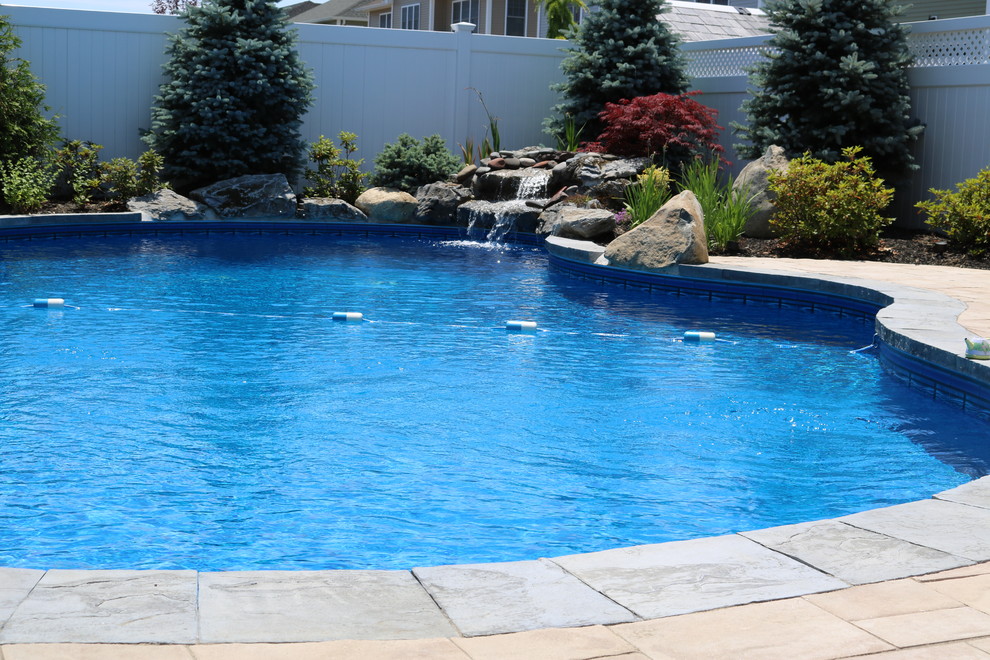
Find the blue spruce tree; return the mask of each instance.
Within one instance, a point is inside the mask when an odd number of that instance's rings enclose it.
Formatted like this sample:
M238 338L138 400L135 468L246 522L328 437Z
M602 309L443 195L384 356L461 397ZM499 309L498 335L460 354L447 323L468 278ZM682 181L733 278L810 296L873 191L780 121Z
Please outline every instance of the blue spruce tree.
M563 96L563 101L553 108L555 115L545 121L546 131L553 135L561 135L568 117L572 118L578 128L584 127L582 134L585 140L595 140L603 128L598 117L606 103L659 93L680 94L688 89L688 80L684 72L684 61L678 49L679 40L657 16L666 9L663 0L599 0L591 4L595 11L589 12L577 32L571 34L573 46L561 66L566 80L553 88Z
M769 145L779 145L792 157L809 151L813 156L833 163L839 160L844 147L861 146L882 177L895 181L916 168L910 149L924 128L911 117L907 68L912 60L906 41L906 28L894 22L898 9L888 0L771 0L766 7L774 33L769 45L773 48L750 74L755 93L743 104L749 125L734 125L736 132L750 142L736 147L740 154L751 159L760 156Z
M166 52L171 56L164 68L167 81L162 85L152 112L152 128L144 140L165 159L164 174L180 191L243 174L285 173L291 180L302 170L305 143L300 136L301 121L311 102L312 80L296 52L296 32L289 30L283 13L272 0L209 0L199 7L191 6L183 13L187 25L171 38Z

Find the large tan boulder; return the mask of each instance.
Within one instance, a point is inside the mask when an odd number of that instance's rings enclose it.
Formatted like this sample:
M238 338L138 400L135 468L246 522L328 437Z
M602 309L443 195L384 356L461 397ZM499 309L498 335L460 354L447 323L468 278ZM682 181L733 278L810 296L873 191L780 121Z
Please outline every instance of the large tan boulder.
M776 194L769 189L769 175L771 171L786 171L790 162L781 147L772 144L761 157L747 164L740 173L733 183L733 190L746 189L751 199L751 204L755 212L745 225L743 233L747 236L758 238L775 238L778 233L772 226L770 221L775 211Z
M386 188L372 188L363 192L355 202L355 206L368 216L369 223L387 223L408 224L414 221L418 203L415 197L408 193L396 189Z
M708 262L708 255L703 213L700 203L691 191L684 191L670 200L645 222L618 237L607 246L604 255L610 265L638 270L659 271L676 264L702 264Z

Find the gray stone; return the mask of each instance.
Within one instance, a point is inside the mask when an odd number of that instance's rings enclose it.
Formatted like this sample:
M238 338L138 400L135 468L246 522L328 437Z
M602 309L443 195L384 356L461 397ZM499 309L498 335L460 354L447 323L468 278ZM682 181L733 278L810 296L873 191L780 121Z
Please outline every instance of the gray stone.
M786 598L843 588L849 584L737 535L632 547L587 554L559 557L552 560L593 588L643 618L656 618L761 601Z
M406 224L414 221L418 203L415 197L403 191L389 188L372 188L363 192L355 202L355 206L367 215L370 222Z
M306 198L302 205L303 217L308 220L333 221L352 223L363 223L368 221L367 217L362 211L341 199L327 198Z
M744 227L744 235L756 238L773 238L779 233L771 226L770 221L774 213L776 194L769 189L769 172L774 171L786 171L790 162L781 147L771 145L761 157L747 164L739 174L733 183L733 191L746 190L751 199L751 204L755 211Z
M63 642L94 643L193 643L197 641L196 609L197 581L195 571L93 571L49 570L0 630L0 643Z
M488 635L552 627L568 627L636 621L635 615L611 601L546 559L516 562L415 568L413 572L461 632L466 636Z
M418 201L414 221L419 224L438 225L448 226L457 224L457 207L473 198L470 190L457 184L443 182L430 184L420 187L417 191L415 197Z
M602 180L602 174L601 167L605 162L600 155L591 153L580 153L555 166L551 172L552 176L547 186L552 192L573 185L580 185L586 188L599 184Z
M974 506L986 509L990 509L990 475L973 481L935 495L935 499L950 501Z
M604 256L611 265L637 270L660 271L676 264L700 264L708 262L707 241L705 233L702 209L693 193L685 190L667 202L650 218L638 226L618 237L608 245Z
M531 167L537 163L536 159L530 158L524 158L526 157L518 159L520 163L520 167L526 168L527 167Z
M620 178L625 179L632 179L642 172L652 163L652 159L645 157L638 158L620 159L605 164L601 171L602 179L609 180Z
M558 237L559 236L547 236L545 245L549 253L562 258L585 263L595 263L604 252L604 247L592 242Z
M847 525L838 521L827 520L778 527L743 533L744 537L754 540L764 546L787 555L851 584L862 584L896 579L968 565L973 562L943 552Z
M12 568L0 568L0 629L13 612L16 607L25 599L44 574L44 571L39 570Z
M464 166L455 176L455 181L460 184L461 184L473 177L478 169L478 166L472 163Z
M296 198L284 174L271 174L269 175L247 175L218 182L191 192L191 197L207 205L223 218L248 218L253 217L290 218L296 215Z
M202 642L281 642L324 641L344 639L402 639L457 636L456 631L424 589L408 571L340 570L336 571L274 571L200 573L200 636Z
M990 561L990 510L957 503L931 499L862 512L838 519L844 523L938 550L974 561Z
M141 213L143 221L173 221L212 220L216 217L213 211L206 205L185 197L169 189L163 189L153 193L127 200L127 210Z
M592 240L598 238L612 237L615 227L614 213L605 209L583 208L569 205L565 202L544 211L540 216L540 224L537 230L539 234L586 240Z

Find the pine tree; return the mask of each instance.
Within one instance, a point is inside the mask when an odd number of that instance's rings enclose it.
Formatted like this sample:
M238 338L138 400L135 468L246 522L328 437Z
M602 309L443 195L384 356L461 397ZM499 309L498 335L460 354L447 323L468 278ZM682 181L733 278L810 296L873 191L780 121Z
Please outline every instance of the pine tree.
M660 93L678 94L687 91L688 81L684 71L684 61L678 49L679 40L657 16L666 9L664 0L599 0L583 21L561 66L566 80L552 87L563 96L563 101L553 108L556 116L546 119L546 131L553 135L562 135L568 116L578 128L584 127L583 139L594 139L600 134L602 126L598 116L607 103Z
M888 0L771 0L766 9L775 32L769 43L773 49L754 69L750 80L756 92L742 104L750 124L733 126L750 144L736 146L743 157L756 158L770 145L779 145L792 157L806 153L828 162L839 161L844 147L861 146L883 178L896 181L915 169L910 149L924 128L911 115L907 69L912 60L906 41L906 29L894 21L899 10Z
M181 190L245 174L285 173L292 180L302 169L305 143L300 136L301 121L311 102L312 81L310 74L303 66L295 46L296 32L289 30L283 13L272 0L209 0L200 7L189 7L184 16L187 26L171 37L166 51L171 57L164 67L167 82L162 85L152 112L152 128L144 141L165 158L164 176Z

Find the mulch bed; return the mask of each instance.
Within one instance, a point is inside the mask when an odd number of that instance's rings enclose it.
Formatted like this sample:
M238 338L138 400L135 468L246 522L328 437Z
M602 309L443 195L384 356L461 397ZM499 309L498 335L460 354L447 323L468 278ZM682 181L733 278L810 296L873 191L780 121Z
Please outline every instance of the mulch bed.
M990 269L990 260L971 256L964 251L953 246L944 238L932 234L899 230L888 230L882 235L880 248L874 253L859 258L859 260L927 265L935 265L982 269ZM822 255L795 252L777 239L763 239L741 238L737 249L723 253L734 256L808 258L821 258Z

